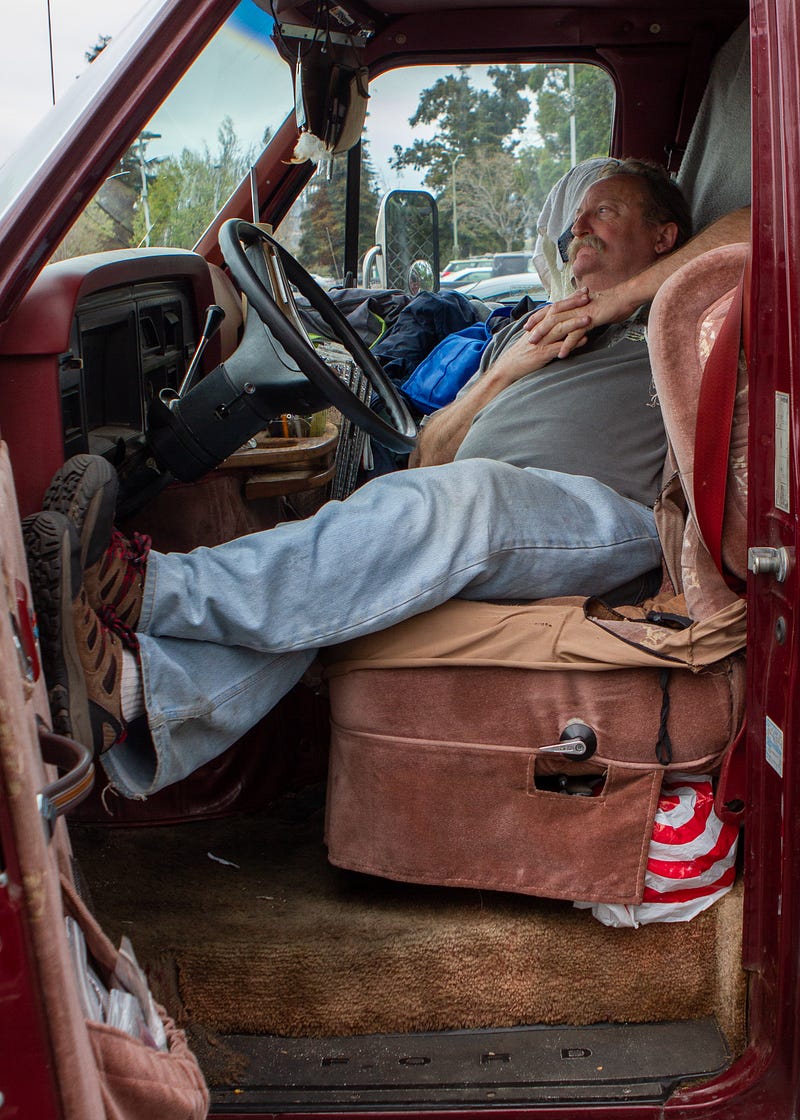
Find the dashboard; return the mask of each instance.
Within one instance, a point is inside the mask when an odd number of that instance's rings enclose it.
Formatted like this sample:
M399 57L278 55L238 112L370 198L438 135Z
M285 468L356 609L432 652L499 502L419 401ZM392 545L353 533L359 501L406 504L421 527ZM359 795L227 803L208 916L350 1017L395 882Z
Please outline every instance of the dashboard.
M50 478L66 457L82 452L109 454L117 444L140 439L149 402L164 387L178 388L194 352L206 308L216 302L227 311L222 331L209 343L202 364L208 372L236 347L242 317L239 299L227 275L195 253L180 250L148 249L101 253L52 264L44 270L9 320L0 325L0 434L10 447L22 516L37 509Z

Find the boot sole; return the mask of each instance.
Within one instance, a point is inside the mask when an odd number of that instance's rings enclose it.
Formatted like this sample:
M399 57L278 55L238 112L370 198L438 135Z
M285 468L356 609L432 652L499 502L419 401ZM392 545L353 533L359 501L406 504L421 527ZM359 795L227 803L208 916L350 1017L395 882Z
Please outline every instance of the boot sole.
M35 514L23 520L22 526L39 632L39 637L54 731L92 747L93 739L85 680L77 648L72 620L72 603L79 593L81 584L80 545L76 528L65 516L53 512Z
M100 455L80 454L71 458L54 476L43 498L43 510L58 512L69 518L76 526L80 539L80 568L84 570L98 561L108 546L114 521L119 484L115 469Z

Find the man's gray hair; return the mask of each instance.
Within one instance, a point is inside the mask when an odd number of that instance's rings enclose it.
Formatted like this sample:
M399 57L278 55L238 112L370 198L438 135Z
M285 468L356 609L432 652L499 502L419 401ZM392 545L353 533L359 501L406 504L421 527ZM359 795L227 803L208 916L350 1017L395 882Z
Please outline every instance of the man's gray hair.
M598 180L619 175L629 175L638 178L644 187L646 195L643 207L645 220L655 224L672 222L677 225L678 231L674 248L678 248L692 237L693 230L690 209L680 189L665 169L657 164L632 158L620 160L610 160L607 166L600 171Z

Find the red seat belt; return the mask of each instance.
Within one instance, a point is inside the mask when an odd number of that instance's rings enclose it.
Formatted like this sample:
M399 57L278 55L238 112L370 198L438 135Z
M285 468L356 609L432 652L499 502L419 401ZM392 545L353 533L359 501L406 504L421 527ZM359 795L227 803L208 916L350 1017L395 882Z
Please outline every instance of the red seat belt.
M718 569L724 576L721 546L727 482L730 440L737 386L739 353L741 340L745 277L744 273L733 295L732 302L707 360L699 390L694 453L694 504L696 521L704 542Z

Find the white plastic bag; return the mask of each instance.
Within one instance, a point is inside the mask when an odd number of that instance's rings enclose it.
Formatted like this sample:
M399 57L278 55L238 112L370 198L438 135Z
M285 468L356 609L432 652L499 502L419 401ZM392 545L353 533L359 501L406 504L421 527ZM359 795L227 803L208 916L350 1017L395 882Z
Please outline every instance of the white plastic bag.
M574 902L577 908L590 909L598 920L607 926L635 928L646 923L688 921L727 893L734 881L738 825L723 823L714 812L712 779L705 775L672 774L663 784L655 817L646 870L643 900L640 904L632 905Z

